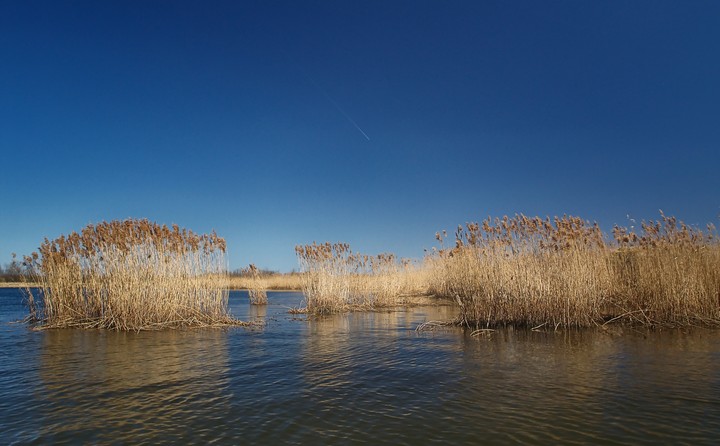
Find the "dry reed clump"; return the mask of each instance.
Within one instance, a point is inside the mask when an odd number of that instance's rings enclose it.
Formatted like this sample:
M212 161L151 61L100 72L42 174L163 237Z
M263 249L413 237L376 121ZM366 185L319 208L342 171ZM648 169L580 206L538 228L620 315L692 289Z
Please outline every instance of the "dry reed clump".
M567 216L541 219L517 215L460 226L455 235L455 246L451 249L442 249L427 258L426 265L430 271L430 291L438 295L454 298L461 307L460 323L487 327L508 324L529 326L574 327L590 326L612 320L623 320L650 325L665 324L717 323L720 319L720 248L710 229L707 234L664 216L661 221L643 224L641 235L616 226L614 241L607 239L598 226L577 217ZM442 245L444 235L435 234Z
M617 226L613 229L614 248L609 258L615 286L612 305L620 312L638 323L654 325L660 324L681 325L720 325L720 245L714 225L708 223L706 231L678 222L676 218L666 216L661 212L661 217L658 221L642 222L640 233Z
M266 290L267 286L266 282L260 274L258 269L254 264L250 264L243 272L248 276L248 291L250 304L263 305L267 304L267 294Z
M302 288L309 313L318 314L346 311L352 309L384 307L407 304L406 282L401 275L406 265L400 266L394 254L383 254L372 256L353 253L348 243L325 243L319 244L315 243L296 247L296 251L302 271L303 284Z
M226 242L214 233L199 235L174 225L170 228L145 220L129 219L89 225L79 233L74 232L51 241L45 239L38 252L26 257L24 264L31 272L40 289L37 297L29 291L29 304L32 318L44 327L79 327L133 330L155 329L167 327L231 325L244 324L229 315L225 263Z

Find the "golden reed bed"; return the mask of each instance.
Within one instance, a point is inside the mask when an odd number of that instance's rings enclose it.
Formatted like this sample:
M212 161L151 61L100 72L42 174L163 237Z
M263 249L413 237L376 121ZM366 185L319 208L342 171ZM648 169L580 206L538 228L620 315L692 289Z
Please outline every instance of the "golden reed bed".
M308 313L320 314L362 309L375 309L409 304L414 296L425 293L425 281L410 260L398 261L393 254L382 254L371 256L354 253L346 243L327 243L316 243L296 247L296 251L301 267L302 288Z
M241 325L227 310L228 288L248 288L252 304L267 303L267 290L303 290L306 308L295 310L315 314L382 308L411 304L416 296L433 296L455 300L461 311L456 323L480 329L508 325L536 327L588 327L620 322L649 326L720 325L720 245L714 225L701 230L661 214L659 221L642 222L639 231L616 226L609 237L595 224L574 216L545 218L516 215L459 226L449 247L447 233L435 234L440 245L419 262L397 259L392 253L370 256L356 253L345 243L316 243L295 247L301 270L298 274L262 274L251 264L240 277L228 277L225 267L225 241L215 234L198 235L175 226L169 228L142 220L102 223L42 244L39 252L24 258L24 267L41 291L28 295L31 317L45 327L82 326L133 330L185 326Z
M720 325L720 247L714 225L701 230L661 214L661 219L642 224L639 232L616 226L609 238L597 225L573 216L543 218L520 215L487 220L458 227L451 247L445 247L447 234L435 234L441 246L430 253L420 265L403 267L390 255L371 257L354 254L346 244L312 244L295 248L306 278L303 285L309 313L323 313L341 311L356 307L365 308L399 305L407 302L407 295L428 294L455 300L461 308L457 323L477 328L487 328L511 324L530 327L585 327L620 322L649 326Z
M460 323L471 326L488 327L506 324L558 327L584 327L620 321L649 326L719 325L720 319L720 246L714 226L709 224L706 231L691 227L661 214L661 220L642 223L639 232L616 226L610 239L597 226L577 217L531 218L522 215L468 224L457 229L453 248L442 249L428 259L431 272L430 289L435 294L455 299L461 307Z
M230 316L228 309L228 292L225 268L226 241L214 233L199 235L175 225L171 228L142 220L124 220L89 225L79 233L74 232L51 241L45 239L38 252L25 257L23 264L30 277L30 281L38 285L39 290L28 289L28 303L32 319L42 327L75 327L141 330L172 327L223 326L245 324Z

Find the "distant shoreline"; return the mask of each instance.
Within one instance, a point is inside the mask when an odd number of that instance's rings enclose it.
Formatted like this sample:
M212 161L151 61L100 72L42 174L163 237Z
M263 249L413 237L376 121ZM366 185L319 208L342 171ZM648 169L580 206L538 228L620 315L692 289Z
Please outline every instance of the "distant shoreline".
M14 282L0 282L0 288L19 288L32 287L36 287L39 285L34 283Z
M34 283L12 282L0 282L0 288L23 288L28 287L32 288L39 287L39 284ZM286 288L280 289L276 289L268 288L267 291L274 292L297 292L301 291L300 289ZM241 287L235 287L231 285L229 289L233 291L238 290L246 290L249 288Z

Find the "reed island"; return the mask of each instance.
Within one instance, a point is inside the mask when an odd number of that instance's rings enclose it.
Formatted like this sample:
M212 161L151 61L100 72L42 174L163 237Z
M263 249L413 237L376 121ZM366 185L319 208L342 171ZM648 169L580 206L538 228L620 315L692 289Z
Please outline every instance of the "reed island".
M30 279L37 287L28 289L29 319L42 328L76 327L127 330L142 330L166 328L245 325L228 312L228 291L226 277L226 241L216 234L197 234L177 226L162 226L144 219L130 219L89 225L80 231L52 240L45 239L37 252L24 258L23 265Z

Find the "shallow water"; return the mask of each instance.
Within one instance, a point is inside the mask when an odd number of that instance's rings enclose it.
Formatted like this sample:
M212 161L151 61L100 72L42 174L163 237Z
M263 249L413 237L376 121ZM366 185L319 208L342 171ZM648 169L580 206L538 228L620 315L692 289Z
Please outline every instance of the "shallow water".
M129 333L71 330L30 331L25 325L9 323L24 316L19 290L0 288L0 443L202 443L231 444L246 443L337 444L360 443L419 444L437 443L546 444L556 443L647 444L663 443L712 444L720 437L720 331L629 333L619 336L594 331L550 333L504 330L478 340L459 328L418 333L413 329L423 321L453 318L457 310L450 306L424 307L381 313L359 313L312 320L287 314L287 307L299 306L302 296L297 293L270 293L268 307L249 306L246 292L232 292L230 300L233 313L244 320L266 320L266 327Z

